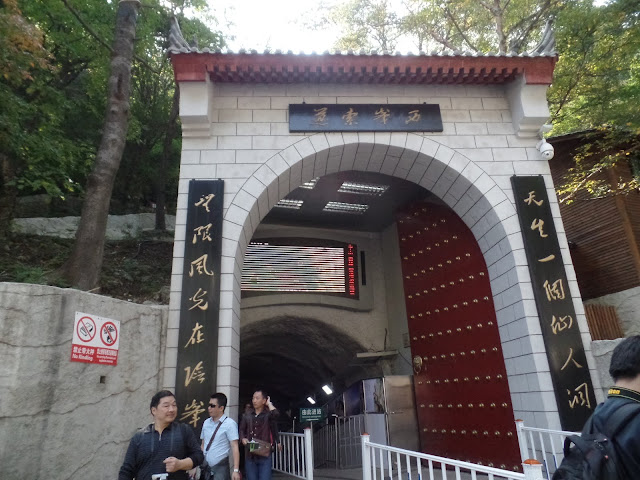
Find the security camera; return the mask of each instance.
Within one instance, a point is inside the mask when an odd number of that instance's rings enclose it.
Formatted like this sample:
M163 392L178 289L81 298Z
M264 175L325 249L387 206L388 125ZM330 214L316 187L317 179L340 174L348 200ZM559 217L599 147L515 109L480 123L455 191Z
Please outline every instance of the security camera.
M537 150L541 153L542 158L546 160L551 160L554 156L554 147L550 144L544 139L543 139L538 142L536 146Z

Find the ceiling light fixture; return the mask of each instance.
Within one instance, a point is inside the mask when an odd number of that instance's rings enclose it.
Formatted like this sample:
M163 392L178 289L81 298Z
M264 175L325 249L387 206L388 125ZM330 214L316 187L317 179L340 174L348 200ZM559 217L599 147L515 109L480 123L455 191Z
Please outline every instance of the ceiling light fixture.
M316 178L302 184L299 188L310 189L314 189L320 177L316 177Z
M332 394L333 392L329 385L325 385L323 386L322 387L323 391L328 395Z
M299 210L304 202L301 200L286 199L282 199L274 206L277 207L282 208Z
M369 206L365 204L355 204L339 202L328 202L323 209L324 212L340 213L357 214L362 214L366 212Z
M372 196L382 196L389 187L388 185L369 184L344 181L338 190L339 193L345 193L358 194Z
M315 399L310 396L308 398L307 396L307 400L311 405L312 403L312 405L316 403Z

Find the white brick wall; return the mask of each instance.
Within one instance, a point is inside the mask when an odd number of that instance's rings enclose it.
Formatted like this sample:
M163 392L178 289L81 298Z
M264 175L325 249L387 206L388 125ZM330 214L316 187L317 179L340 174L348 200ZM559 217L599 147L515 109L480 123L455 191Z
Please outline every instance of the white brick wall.
M559 423L518 223L510 181L512 174L543 174L550 190L550 202L557 220L559 215L548 166L535 149L536 138L521 138L516 135L508 98L503 87L495 86L254 85L220 84L213 86L210 133L184 139L176 231L185 225L187 181L192 178L220 178L225 180L225 199L224 238L218 367L218 388L237 400L240 318L240 299L239 282L244 249L261 220L275 203L301 184L317 175L348 170L373 171L408 179L434 192L457 212L476 236L488 267L516 417L541 427ZM302 103L436 103L440 105L445 131L441 133L407 134L370 133L292 134L288 132L288 104ZM174 387L177 333L184 234L176 235L174 267L172 278L168 344L164 384L168 387ZM575 278L569 254L563 256L570 280ZM183 107L181 116L187 123L192 112ZM568 253L565 237L560 235L561 248ZM182 105L198 105L187 98ZM572 293L577 293L577 285L571 284ZM192 113L202 116L202 107ZM565 232L558 221L557 230Z

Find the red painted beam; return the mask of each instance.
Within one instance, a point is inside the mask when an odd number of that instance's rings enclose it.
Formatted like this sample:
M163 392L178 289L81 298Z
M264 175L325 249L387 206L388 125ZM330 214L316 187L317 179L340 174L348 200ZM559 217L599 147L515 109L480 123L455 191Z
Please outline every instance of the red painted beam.
M404 83L421 84L457 83L466 84L493 84L511 81L518 75L524 74L528 84L551 84L557 57L543 56L524 57L504 56L418 56L331 54L327 55L234 53L171 53L176 82L204 81L208 74L212 81L244 83L266 82L271 83L291 83L302 76L309 82L364 83L373 81L380 84ZM359 74L347 75L343 72L354 72ZM499 76L494 72L503 72Z

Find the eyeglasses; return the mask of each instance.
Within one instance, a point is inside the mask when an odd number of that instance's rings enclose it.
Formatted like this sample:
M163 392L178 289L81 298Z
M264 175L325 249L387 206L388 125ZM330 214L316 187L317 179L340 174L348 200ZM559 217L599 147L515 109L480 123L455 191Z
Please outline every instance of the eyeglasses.
M211 408L215 408L220 406L215 404L209 403L209 405L207 405Z

